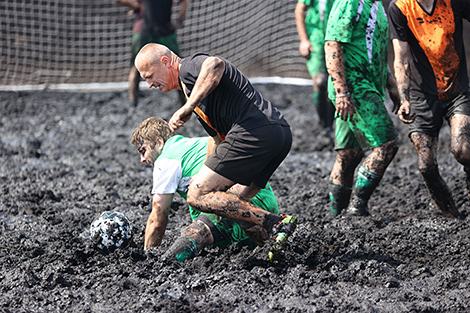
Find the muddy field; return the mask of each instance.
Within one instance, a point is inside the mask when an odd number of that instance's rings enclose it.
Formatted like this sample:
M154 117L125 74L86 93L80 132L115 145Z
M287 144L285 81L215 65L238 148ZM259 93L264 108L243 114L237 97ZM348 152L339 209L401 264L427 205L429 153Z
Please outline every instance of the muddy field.
M247 249L234 246L226 250L208 249L200 256L185 263L162 263L160 256L190 220L186 204L178 196L173 203L167 234L162 247L143 253L143 232L150 208L151 168L140 164L138 155L129 142L133 129L148 116L160 116L167 120L179 105L177 94L146 90L137 109L127 104L127 92L73 93L44 92L36 93L0 92L0 312L422 312L470 312L470 218L460 221L444 218L431 203L419 173L415 153L406 136L406 128L394 118L401 135L400 150L370 202L370 217L331 218L328 207L327 184L335 153L327 150L317 151L320 131L315 111L311 103L311 87L257 84L258 89L283 112L293 128L294 143L290 154L271 179L282 212L299 216L300 224L285 254L274 264L268 263L266 248ZM120 210L130 219L134 230L134 240L131 246L106 256L94 250L89 241L89 224L104 210ZM442 130L439 151L440 168L462 212L468 215L470 210L462 168L449 153L449 131L447 127ZM205 135L194 117L180 133L189 136Z

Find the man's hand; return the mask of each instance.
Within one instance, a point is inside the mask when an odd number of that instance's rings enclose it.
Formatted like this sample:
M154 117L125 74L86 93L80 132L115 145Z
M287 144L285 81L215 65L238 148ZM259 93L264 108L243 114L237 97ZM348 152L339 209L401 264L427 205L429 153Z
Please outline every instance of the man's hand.
M169 126L172 131L175 131L182 127L184 127L184 125L191 117L193 110L192 108L185 105L182 107L174 113L169 122Z
M416 115L415 113L411 114L410 104L409 101L402 101L402 102L398 111L398 115L401 121L407 124L414 122Z
M353 116L356 112L354 104L352 99L350 95L343 97L336 97L336 116L341 118L342 120L346 121L351 120Z
M307 59L309 59L310 55L311 54L309 53L314 51L312 46L309 40L303 40L305 41L301 41L299 47L299 51L302 56Z

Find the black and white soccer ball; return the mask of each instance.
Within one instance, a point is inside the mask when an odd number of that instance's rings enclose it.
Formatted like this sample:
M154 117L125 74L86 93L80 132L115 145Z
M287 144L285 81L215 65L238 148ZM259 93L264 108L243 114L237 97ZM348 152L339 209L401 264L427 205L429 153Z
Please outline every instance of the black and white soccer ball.
M124 247L128 244L132 237L132 227L127 218L123 214L119 212L105 211L96 219L91 223L90 230L90 237L95 247L99 250L106 253L113 252L120 247Z

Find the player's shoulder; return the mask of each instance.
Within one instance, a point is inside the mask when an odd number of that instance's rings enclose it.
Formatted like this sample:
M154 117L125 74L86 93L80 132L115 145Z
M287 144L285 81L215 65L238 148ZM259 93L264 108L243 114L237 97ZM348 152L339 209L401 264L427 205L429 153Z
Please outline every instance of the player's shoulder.
M416 9L417 6L419 6L418 2L415 0L392 0L389 5L389 9L392 8L398 9L404 13L409 10L413 10Z

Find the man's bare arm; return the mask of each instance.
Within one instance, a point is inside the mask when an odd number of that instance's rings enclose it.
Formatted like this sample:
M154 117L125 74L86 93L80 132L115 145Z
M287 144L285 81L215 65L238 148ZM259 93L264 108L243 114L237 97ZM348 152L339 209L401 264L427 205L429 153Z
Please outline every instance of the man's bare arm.
M388 90L390 98L393 104L392 112L396 114L397 113L400 106L400 100L396 81L392 73L388 67L387 69L387 82L386 86Z
M140 10L140 5L137 1L127 0L115 0L117 3L128 7L133 10L136 11Z
M219 57L209 57L203 62L202 67L190 96L185 104L179 110L174 113L169 122L170 128L174 131L184 126L184 125L190 118L194 108L218 86L224 72L225 64Z
M144 250L145 250L151 247L158 246L161 244L166 228L168 220L168 216L172 201L173 197L173 194L154 194L152 201L152 210L148 218L145 233Z
M307 34L305 21L306 13L308 7L305 3L301 2L297 2L295 10L295 16L296 26L299 37L300 42L299 47L299 51L303 57L308 58L310 53L313 49Z
M399 97L400 97L400 107L398 111L398 115L400 119L405 123L409 123L413 122L415 118L415 114L410 115L411 111L410 106L410 85L411 77L410 66L409 47L407 42L398 40L399 39L393 39L392 42L395 56L394 61L394 68Z
M336 97L336 113L341 119L346 121L354 116L355 109L346 80L344 60L341 43L336 41L325 41L325 57L327 69L334 85Z

